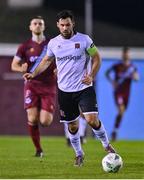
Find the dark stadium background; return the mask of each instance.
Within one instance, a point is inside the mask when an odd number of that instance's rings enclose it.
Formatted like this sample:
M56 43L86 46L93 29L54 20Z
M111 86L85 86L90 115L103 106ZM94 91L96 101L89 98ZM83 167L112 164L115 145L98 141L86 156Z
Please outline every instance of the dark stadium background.
M144 25L143 21L144 17L144 10L143 12L144 5L144 1L142 0L93 0L93 37L95 41L98 46L122 46L126 45L131 46L144 46ZM84 26L84 10L85 0L75 0L71 1L67 0L62 0L58 1L54 0L43 0L42 6L37 8L27 8L21 9L11 8L7 6L8 0L0 0L0 21L1 25L0 32L0 42L20 42L26 39L29 35L27 26L31 17L39 14L44 16L47 23L47 31L50 36L57 34L57 30L55 24L55 17L57 12L63 9L70 9L75 13L77 24L76 22L77 29L83 32L85 31Z
M143 12L144 5L144 1L142 0L107 0L93 0L93 16L95 20L102 21L107 23L111 23L119 26L123 26L137 30L144 30L144 24L142 23L144 16L144 10ZM77 0L69 1L65 0L54 2L56 1L51 1L45 0L44 6L47 8L50 7L54 7L58 9L58 10L61 9L69 7L79 15L84 16L84 0Z

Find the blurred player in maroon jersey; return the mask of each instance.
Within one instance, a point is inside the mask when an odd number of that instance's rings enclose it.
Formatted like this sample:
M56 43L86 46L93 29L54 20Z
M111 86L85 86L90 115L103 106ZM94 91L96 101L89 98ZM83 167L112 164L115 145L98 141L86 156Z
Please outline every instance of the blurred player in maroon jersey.
M25 81L24 86L24 105L27 112L28 122L28 127L31 138L36 149L36 153L35 156L40 157L44 156L43 155L43 151L41 146L40 141L39 122L42 126L46 126L50 125L53 119L53 113L55 109L56 86L56 80L54 72L55 66L53 62L45 71L38 75L32 80L30 81ZM30 22L30 24L29 28L32 33L32 38L28 40L19 46L15 56L14 56L11 67L13 71L21 72L22 73L29 72L32 66L33 66L37 59L44 50L49 41L44 35L45 25L43 18L40 16L38 16L33 18Z
M115 120L114 128L111 135L112 135L112 140L116 140L117 136L118 129L120 125L123 115L127 107L129 99L130 93L130 88L132 80L138 80L139 78L139 76L136 67L131 63L129 53L129 48L125 47L124 49L123 47L122 57L122 61L114 65L107 70L106 75L106 76L108 79L112 84L114 89L114 96L116 104L118 109L118 113ZM114 73L114 77L113 79L111 75L112 71Z

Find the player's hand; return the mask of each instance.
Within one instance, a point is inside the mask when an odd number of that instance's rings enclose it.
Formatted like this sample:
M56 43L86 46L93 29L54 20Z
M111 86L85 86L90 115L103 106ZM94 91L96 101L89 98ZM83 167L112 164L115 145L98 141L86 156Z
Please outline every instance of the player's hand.
M24 80L30 80L34 78L33 74L31 73L25 73L23 76Z
M132 75L132 79L136 81L140 80L139 79L139 74L136 72L135 71Z
M22 64L21 69L22 73L26 73L28 68L28 64L27 63L23 63L25 64Z
M85 74L83 80L82 78L82 83L87 84L85 85L90 85L93 81L93 80L92 76L91 76L87 74Z

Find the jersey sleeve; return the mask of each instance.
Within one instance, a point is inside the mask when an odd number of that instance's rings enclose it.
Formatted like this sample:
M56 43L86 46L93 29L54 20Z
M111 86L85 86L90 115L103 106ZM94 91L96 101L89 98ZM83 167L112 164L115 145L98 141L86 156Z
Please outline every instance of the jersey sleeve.
M86 36L86 50L89 55L92 56L97 52L97 48L92 40L89 36Z
M15 56L16 58L20 60L24 59L25 55L24 51L25 53L25 48L24 44L21 44L18 48L16 53Z
M53 41L50 40L47 46L47 52L46 53L48 57L53 57L54 55L54 53L52 51L53 43L54 45Z
M37 58L35 63L30 70L30 73L33 73L40 63L46 54L47 50L47 46L44 46L43 50L39 57Z

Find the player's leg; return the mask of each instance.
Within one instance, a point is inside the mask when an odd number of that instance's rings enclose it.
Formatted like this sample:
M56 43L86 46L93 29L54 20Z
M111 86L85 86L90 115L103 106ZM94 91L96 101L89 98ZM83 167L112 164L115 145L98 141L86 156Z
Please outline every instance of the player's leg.
M64 132L66 139L67 145L70 146L71 146L71 145L68 133L68 124L66 123L64 123Z
M82 166L83 164L84 153L82 149L80 139L79 131L78 127L79 129L78 121L76 121L68 123L68 129L69 133L68 131L70 141L73 148L75 152L76 156L74 165L77 166Z
M43 127L48 126L52 123L53 119L54 111L55 113L56 101L56 94L55 89L51 89L52 92L47 92L48 87L46 85L45 89L44 86L42 90L41 88L41 92L43 92L43 96L41 97L40 104L40 122Z
M120 126L120 124L122 120L125 110L126 110L127 100L125 102L124 96L121 94L115 94L115 100L117 107L118 111L118 115L117 113L114 124L113 130L111 134L111 138L114 142L117 138L118 130Z
M118 104L118 115L117 113L116 118L114 123L114 127L111 135L111 138L114 142L117 138L117 136L121 121L122 121L123 115L125 111L125 105L124 104L120 104L119 106Z
M86 120L85 120L83 115L81 113L81 115L78 120L79 120L79 129L80 139L82 144L86 143L86 137L85 139L86 134L86 130L87 124ZM68 134L68 124L66 123L64 123L64 132L66 139L67 145L70 146L71 146L70 140Z
M91 126L94 134L96 138L100 140L105 150L109 153L112 152L110 153L115 153L115 151L113 147L111 145L108 138L107 133L103 124L102 121L100 121L96 113L92 113L94 114L90 113L90 114L88 113L84 114L85 116L85 118L90 126Z
M87 122L81 112L81 116L79 118L79 130L81 142L82 144L86 143L86 134Z
M39 104L39 98L36 92L37 89L36 89L34 84L31 82L27 81L25 84L24 89L24 105L27 112L28 123L28 127L29 133L30 135L36 150L36 156L41 157L42 155L42 148L40 143L40 139L39 124L39 108L37 107L41 106Z
M76 155L76 160L74 165L77 166L81 166L83 163L83 153L84 155L81 145L79 131L79 125L78 120L77 122L80 113L79 112L78 104L77 103L73 98L74 93L67 93L60 90L58 92L58 97L60 108L61 122L65 122L68 123L68 134L71 144L72 148L73 148Z
M44 156L43 155L43 151L40 143L40 135L38 123L39 123L39 112L37 108L35 107L27 109L28 126L29 132L30 135L36 150L36 152L35 156L40 157Z
M48 126L52 123L53 119L53 113L47 111L42 109L41 111L40 109L40 122L43 127L47 127Z
M108 138L107 133L102 122L99 120L98 115L98 110L97 105L95 92L93 88L94 87L90 87L83 91L80 96L80 100L79 104L81 109L83 113L85 118L90 126L91 126L93 131L95 135L101 142L104 148L107 152L115 152L114 148L111 146Z
M47 92L48 87L47 86L45 87L40 88L39 86L40 93L44 95L41 97L40 95L40 102L39 109L40 107L39 114L39 121L42 126L42 127L46 127L50 125L52 123L53 119L53 117L55 109L55 101L56 97L55 93L55 89L51 91L53 92L49 93L51 92Z
M67 129L67 135L73 149L74 149L76 156L74 165L77 166L82 166L83 164L84 153L82 149L81 144L79 130L79 122L77 121L73 121L75 122L65 123L65 125Z

